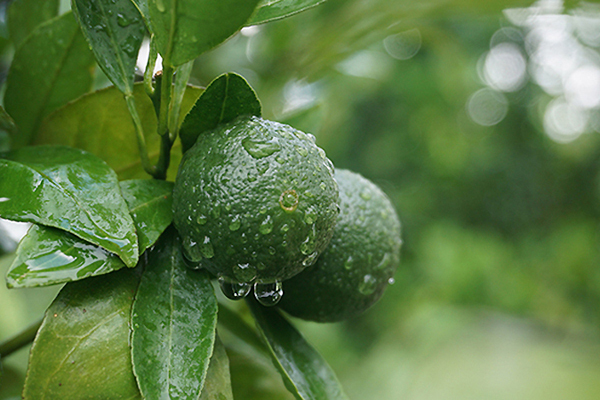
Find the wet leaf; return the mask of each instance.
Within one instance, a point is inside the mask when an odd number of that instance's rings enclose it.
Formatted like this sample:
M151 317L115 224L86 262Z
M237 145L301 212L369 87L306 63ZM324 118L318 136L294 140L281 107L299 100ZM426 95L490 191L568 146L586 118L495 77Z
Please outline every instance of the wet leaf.
M59 11L60 0L13 0L7 10L9 37L13 41L15 48L18 48L29 34L37 27L41 24L57 16Z
M263 338L270 348L274 362L280 372L288 390L299 399L307 400L314 399L326 400L335 399L347 399L335 375L329 366L313 347L308 344L299 332L275 309L263 307L253 301L247 301Z
M67 232L57 229L33 224L26 236L22 239L17 250L17 256L10 268L7 275L7 285L12 288L45 286L84 279L93 276L105 274L126 267L118 256L90 243L86 242Z
M137 56L146 32L145 25L139 10L132 1L90 0L72 0L73 11L99 65L114 85L122 92L127 95L132 94L134 81Z
M199 98L181 125L180 133L183 153L192 147L201 133L216 128L219 124L229 122L238 117L244 115L261 116L262 107L255 92L243 77L234 73L226 73L214 79Z
M68 12L41 25L33 31L16 51L7 77L4 101L6 111L11 115L18 127L19 133L13 137L12 144L14 148L29 144L34 137L43 118L61 106L87 92L92 87L94 58L71 12Z
M134 270L124 269L114 273L67 284L47 311L42 325L32 346L23 397L28 400L67 399L88 399L92 396L98 399L136 399L140 397L132 371L129 343L129 326L131 307L138 281Z
M326 0L261 0L255 12L245 25L248 26L259 24L287 17L316 6L324 2Z
M180 248L179 237L172 228L166 231L148 255L148 263L142 277L133 307L132 318L132 357L134 370L141 392L145 398L180 399L197 399L203 386L214 344L217 313L217 305L215 293L208 274L204 271L195 271L186 267Z
M224 346L217 336L206 377L204 387L202 390L199 400L233 400L233 396L231 384L231 379L229 367L229 360Z
M154 244L163 232L172 222L172 197L173 183L154 179L147 179L145 180L132 180L120 182L122 193L132 215L134 223L137 229L139 247L141 253Z
M122 94L114 86L84 96L51 114L43 123L35 144L62 144L82 149L92 153L105 160L110 167L117 172L119 179L148 178L141 165L134 127ZM159 153L160 137L157 133L157 122L153 104L145 93L142 84L136 84L134 88L135 103L142 122L151 163L156 163ZM203 91L199 88L188 86L184 98L181 110L182 117L189 111L198 97ZM180 144L176 142L173 149L168 178L174 180L181 157Z
M134 224L120 190L116 175L103 161L89 153L68 147L58 146L34 146L21 149L0 155L0 194L0 216L16 221L31 222L64 230L118 255L128 266L135 266L138 258L138 247Z
M194 59L201 54L222 42L239 30L252 14L259 0L180 0L176 1L160 0L148 0L148 7L150 30L155 36L159 53L163 56L164 60L174 66L178 66Z

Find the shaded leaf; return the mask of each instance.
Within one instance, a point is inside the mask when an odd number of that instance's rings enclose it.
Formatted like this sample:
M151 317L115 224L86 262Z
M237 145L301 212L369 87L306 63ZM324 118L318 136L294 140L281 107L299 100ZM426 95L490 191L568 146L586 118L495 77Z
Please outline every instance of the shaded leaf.
M133 307L132 318L132 353L133 367L141 392L145 398L180 399L197 399L203 386L214 344L217 313L217 304L213 286L207 273L203 271L195 271L186 267L180 248L179 237L172 228L167 230L148 255L148 263L143 274Z
M124 94L131 95L133 88L137 56L146 32L145 25L139 10L132 1L96 0L72 0L73 11L78 20L84 35L89 43L99 65L114 85Z
M93 397L99 399L136 399L140 397L132 371L129 343L129 324L132 301L139 280L134 270L124 269L114 273L67 284L47 311L42 325L32 346L28 370L23 394L25 399L39 400L50 399L81 399Z
M261 116L262 108L256 94L244 78L234 73L225 73L212 81L187 115L181 126L180 133L183 153L192 147L201 133L216 128L219 124L229 122L238 117L244 115Z
M36 133L43 118L54 110L87 92L93 83L93 72L94 58L71 12L39 25L17 50L7 76L4 102L6 110L13 118L19 129L18 135L14 136L12 146L19 147L29 144Z
M9 36L14 44L15 48L19 47L30 33L41 24L57 16L59 12L60 0L13 0L9 6L7 12Z
M263 307L250 299L248 303L260 331L272 354L274 363L280 372L288 390L298 398L306 400L315 399L325 400L334 399L347 399L335 375L329 366L313 347L309 345L298 331L281 315L277 309Z
M259 0L180 0L176 1L158 0L152 0L148 2L148 17L151 32L155 35L158 50L166 62L174 66L178 66L194 59L201 54L222 42L239 30L252 14Z
M13 120L6 112L3 107L0 106L0 152L8 151L10 148L10 137L16 135L16 127Z
M17 250L17 256L7 274L7 284L10 288L45 286L83 279L89 277L105 274L126 267L118 256L90 243L86 242L67 232L57 229L34 224L21 241Z
M35 144L62 144L86 150L105 160L110 167L117 172L119 179L127 179L148 177L141 165L134 127L123 96L116 88L110 87L84 96L51 114L43 123ZM145 93L142 84L136 84L134 88L135 103L143 125L150 161L154 164L159 159L160 137L157 133L157 122L153 104ZM203 91L199 88L188 86L181 106L181 115L185 115L191 108L198 97ZM181 156L180 145L177 141L172 152L171 165L168 175L168 179L174 179Z
M0 215L5 218L17 221L30 222L62 229L118 255L129 266L136 265L138 257L138 248L134 225L120 190L116 175L102 160L84 151L62 146L37 146L24 148L0 155L0 206Z
M204 385L199 400L233 400L233 396L231 384L231 379L229 367L229 360L224 346L218 336L217 337L214 346L213 354L212 354Z
M255 12L245 25L247 26L259 24L287 17L316 6L324 2L326 0L261 0Z
M165 230L172 223L172 197L173 183L154 179L148 179L144 180L132 180L120 182L121 190L124 198L127 203L135 225L137 229L139 248L141 253L154 244Z

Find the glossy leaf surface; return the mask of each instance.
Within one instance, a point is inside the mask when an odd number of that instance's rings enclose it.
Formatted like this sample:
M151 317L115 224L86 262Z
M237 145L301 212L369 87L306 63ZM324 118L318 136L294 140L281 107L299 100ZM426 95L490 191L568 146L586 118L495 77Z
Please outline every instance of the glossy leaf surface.
M57 16L59 11L60 0L13 0L7 10L9 36L14 44L15 48L18 48L29 34L37 27L41 24Z
M62 229L118 255L128 266L135 266L138 258L138 247L134 224L120 190L116 175L103 161L89 153L68 147L58 146L34 146L21 149L0 155L0 192L2 196L0 203L0 216L17 221L31 222Z
M173 228L166 231L148 255L148 263L143 274L133 307L132 318L132 357L134 370L141 392L145 398L178 399L197 399L203 386L214 344L217 313L217 305L215 293L209 277L204 271L195 271L187 268L181 252L179 238Z
M146 32L145 26L141 14L132 1L90 0L72 0L73 10L78 20L84 35L89 43L99 65L114 85L125 94L132 94L137 56Z
M4 101L6 111L11 115L18 127L20 133L13 137L13 147L19 147L29 144L35 135L43 118L61 106L87 92L93 83L93 72L94 58L72 14L68 12L39 26L23 43L16 51L7 77Z
M222 42L239 30L252 14L259 0L147 0L148 6L150 28L156 39L159 53L174 66L178 66L194 59L201 54Z
M226 73L213 80L200 97L181 125L180 133L183 153L192 147L201 133L216 128L219 124L229 122L238 117L244 115L261 116L262 108L255 92L244 78L234 73Z
M45 286L83 279L89 277L105 274L126 267L118 256L90 243L86 242L67 232L54 228L37 225L33 225L21 241L17 250L17 256L7 274L7 285L14 288L21 287L28 287Z
M32 347L28 372L24 390L24 398L30 400L63 399L84 399L92 397L98 399L141 399L132 371L129 343L129 326L131 307L138 281L134 270L125 269L114 273L67 284L47 311L45 318Z
M233 396L231 384L231 379L229 367L229 360L224 346L217 336L214 346L213 354L212 354L203 389L199 400L233 400Z
M326 400L335 399L347 399L335 375L327 363L290 323L281 315L277 309L263 307L252 301L248 301L251 310L260 332L271 350L274 361L280 372L287 388L299 399L307 400L314 399Z
M142 168L133 124L122 94L114 86L83 96L52 114L43 123L35 144L62 144L86 150L100 157L116 172L121 180L148 177ZM134 88L135 103L142 122L151 163L156 163L159 154L160 138L157 134L157 122L153 104L145 93L142 84L136 84ZM181 106L181 116L186 115L202 92L199 88L188 86ZM174 179L181 156L180 145L177 141L172 152L171 167L168 174L169 179Z
M247 26L259 24L287 17L316 6L324 2L326 0L261 0L256 11L249 20L244 24Z
M130 180L120 182L122 194L128 206L137 230L138 240L140 251L142 253L156 242L160 236L172 222L172 197L173 183L165 181L152 179L144 180Z

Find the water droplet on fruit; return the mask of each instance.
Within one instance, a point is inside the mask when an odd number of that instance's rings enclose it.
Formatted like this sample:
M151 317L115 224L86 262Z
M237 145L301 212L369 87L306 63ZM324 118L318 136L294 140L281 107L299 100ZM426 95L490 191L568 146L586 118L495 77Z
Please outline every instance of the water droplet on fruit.
M375 290L377 285L377 281L376 278L369 274L366 274L363 278L363 280L359 285L358 289L360 293L364 295L368 295L372 294Z
M313 265L316 261L318 257L319 253L315 251L307 256L302 262L302 264L304 267L308 267Z
M258 172L262 175L268 171L269 165L265 163L266 164L260 164L256 166Z
M205 225L207 223L208 219L208 217L204 215L201 214L196 218L196 222L200 225Z
M240 282L252 282L256 278L257 274L256 268L249 264L237 264L232 267L232 270L235 277Z
M280 300L283 295L282 284L281 282L277 281L278 282L265 284L261 283L255 283L254 288L254 295L257 301L264 306L270 307L276 305Z
M200 246L200 251L204 257L209 259L213 257L214 255L214 250L212 244L210 243L210 239L207 235L206 237L205 235L203 243Z
M316 143L316 138L313 134L309 133L306 134L308 138L312 143Z
M375 268L377 270L382 270L386 268L389 264L391 261L391 254L389 253L385 253L381 260L377 265Z
M232 219L231 223L229 225L229 229L232 231L237 231L241 226L241 222L239 216L240 215L235 215Z
M321 182L320 185L320 187L323 191L326 190L327 187L325 183L323 182Z
M226 297L232 300L239 300L247 296L250 291L251 291L252 285L248 283L231 283L227 282L221 277L218 279L221 290Z
M252 171L249 171L247 175L247 180L250 182L255 182L258 178L256 174Z
M296 146L295 148L298 153L302 156L304 157L308 156L308 152L304 147Z
M287 224L285 223L280 227L280 231L283 233L288 232L290 228L291 227Z
M270 246L269 245L268 250L269 254L271 255L275 255L276 253L276 249L274 247Z
M312 237L309 235L302 243L300 246L300 251L301 249L302 254L307 255L311 254L315 249L315 243Z
M281 193L279 200L279 203L282 209L287 212L292 212L296 210L298 205L298 195L295 190L287 190Z
M259 227L259 232L264 235L268 234L272 231L273 227L273 221L270 215L267 215L265 219L262 222Z
M388 283L389 285L393 285L395 284L395 280L393 277L388 279Z
M367 201L371 199L372 196L370 192L366 190L364 190L360 192L360 197L365 200Z
M261 140L249 138L242 139L242 145L244 148L253 158L258 159L266 157L278 152L281 148L275 139L269 140Z
M352 255L351 257L350 255L344 263L344 267L346 270L350 270L353 266L354 262Z
M305 223L311 225L315 222L317 217L315 213L311 210L308 210L305 214L304 219Z

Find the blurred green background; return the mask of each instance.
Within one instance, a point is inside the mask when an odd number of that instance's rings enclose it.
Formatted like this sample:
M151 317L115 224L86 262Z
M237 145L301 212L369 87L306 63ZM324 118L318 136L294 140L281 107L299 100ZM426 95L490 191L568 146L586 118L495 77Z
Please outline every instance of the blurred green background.
M352 399L448 400L453 399L600 399L600 255L598 247L600 179L600 9L599 4L555 1L482 1L330 0L319 7L285 20L246 29L218 48L200 57L195 63L192 82L204 86L220 73L234 70L248 79L262 100L265 116L314 134L336 166L353 170L378 183L394 202L403 225L402 263L382 300L361 318L344 323L324 325L295 321L304 334L328 360ZM39 317L54 294L53 288L9 292L3 286L0 290L0 340ZM232 355L232 371L238 399L288 398L278 377L250 367L247 358ZM27 351L7 359L4 370L21 375ZM10 58L10 48L5 48L5 60ZM0 265L6 269L6 255Z

